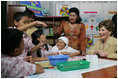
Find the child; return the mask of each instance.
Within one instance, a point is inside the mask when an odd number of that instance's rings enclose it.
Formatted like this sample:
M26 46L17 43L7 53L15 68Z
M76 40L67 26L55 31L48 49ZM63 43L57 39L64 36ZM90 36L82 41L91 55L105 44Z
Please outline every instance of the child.
M39 42L40 46L40 48L36 51L38 52L33 53L32 56L35 57L47 57L49 54L49 50L53 47L51 46L48 44L47 45L47 40L45 35L43 34L43 30L41 29L39 30L38 30L34 32L33 32L31 36L32 36L32 40L33 44L37 45Z
M8 77L7 78L11 77L10 78L27 76L29 75L42 73L44 72L43 68L39 65L37 64L33 64L33 60L30 58L26 60L28 61L22 60L24 59L20 57L16 57L18 56L23 52L24 48L23 34L24 33L16 29L10 28L8 29L6 29L2 30L1 39L1 48L2 52L1 57L1 72L2 78Z
M50 49L50 53L52 53L49 55L62 55L60 54L64 55L62 54L72 56L76 56L80 54L80 51L74 49L69 46L68 47L68 42L69 42L67 38L68 37L61 36L63 37L58 38L58 40L56 46L53 47L51 51Z
M29 22L31 23L35 21L35 15L31 10L27 9L24 11L24 14L28 15L29 19L30 19ZM34 27L28 28L26 32L25 33L31 38L32 38L31 35L34 31L38 30L38 27L37 29L35 25Z
M20 30L23 31L25 31L29 28L35 25L40 24L44 26L42 27L44 27L48 26L44 23L39 21L35 21L31 23L29 23L29 19L28 15L27 15L22 12L16 12L13 17L15 27ZM24 57L28 56L27 55L27 52L33 53L37 51L36 50L41 46L38 44L36 46L32 44L32 40L28 37L26 33L23 34L24 44L24 49L23 53L19 56Z

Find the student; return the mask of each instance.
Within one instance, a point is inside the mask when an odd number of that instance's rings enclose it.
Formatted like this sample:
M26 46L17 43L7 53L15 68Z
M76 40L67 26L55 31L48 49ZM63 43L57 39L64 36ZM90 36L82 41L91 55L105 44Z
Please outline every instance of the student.
M20 12L16 12L13 17L15 27L18 29L22 31L25 31L29 28L35 25L40 24L44 26L42 27L46 27L48 26L44 23L39 21L35 21L31 23L29 23L29 19L28 15L23 14L25 13ZM32 40L28 37L26 33L23 34L24 44L24 50L22 54L19 56L23 57L21 56L26 57L27 56L27 52L33 53L37 51L36 50L40 47L40 44L37 44L36 46L32 44Z
M58 38L57 44L50 50L50 55L63 55L76 56L80 54L80 51L77 50L72 48L69 46L68 45L69 39L68 41L67 37L61 36L63 37Z
M81 53L85 55L86 49L86 37L85 24L81 22L82 20L80 16L79 8L78 10L76 7L73 7L69 9L69 12L68 21L62 21L62 22L58 28L57 28L54 27L53 31L54 29L54 34L59 35L61 35L63 32L64 34L69 40L69 46L70 46L75 49L80 51Z
M110 20L105 20L101 22L100 23L98 27L99 27L99 34L101 38L97 40L94 46L87 51L87 54L96 54L100 56L100 57L113 58L117 58L117 39L112 36L113 35L114 23Z
M20 57L16 57L18 56L23 52L24 48L23 33L23 32L16 29L10 28L2 30L1 35L1 53L2 51L1 58L1 74L2 78L11 78L27 76L29 75L42 73L44 72L43 68L38 64L34 64L32 59L30 58L31 59L27 59L27 61L23 60L24 59Z
M35 16L34 12L30 11L32 10L26 9L24 12L24 14L28 15L30 21L29 22L31 23L35 21ZM35 27L37 26L33 26L33 27L27 29L27 31L25 33L31 38L32 38L31 35L34 31L38 30L39 29Z
M32 41L34 45L40 44L40 46L37 51L38 52L33 53L32 56L35 57L47 57L49 53L49 50L53 47L51 46L48 44L47 45L47 40L45 35L43 34L43 30L41 29L39 30L38 30L34 32L33 32L31 36L32 36Z
M29 23L30 21L30 19L28 15L22 12L16 12L13 17L14 27L15 28L16 28L22 31L26 31L27 29L35 26L36 25L42 25L43 28L48 27L46 26L48 25L43 22L39 21L35 21L31 23Z

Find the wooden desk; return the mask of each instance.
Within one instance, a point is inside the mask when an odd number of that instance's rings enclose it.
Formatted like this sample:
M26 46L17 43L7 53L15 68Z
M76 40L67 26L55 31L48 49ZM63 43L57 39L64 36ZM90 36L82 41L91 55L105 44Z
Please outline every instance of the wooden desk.
M115 66L109 67L97 70L85 73L82 74L83 78L117 78L117 65ZM116 62L116 59L109 59L111 60L115 60ZM104 58L103 57L103 59L104 59Z

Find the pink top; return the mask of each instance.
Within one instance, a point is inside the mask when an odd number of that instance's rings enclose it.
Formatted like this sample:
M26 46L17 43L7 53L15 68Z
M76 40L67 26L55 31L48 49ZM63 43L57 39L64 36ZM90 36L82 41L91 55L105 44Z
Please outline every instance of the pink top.
M36 69L36 65L34 64L29 63L24 60L23 61L23 57L12 57L4 55L2 55L1 58L1 72L2 78L6 78L5 77L9 78L10 76L10 78L15 77L13 78L17 77L21 77L31 75L35 73Z
M24 45L24 49L21 55L17 56L20 57L26 57L28 52L35 46L32 42L31 38L28 37L26 33L23 34ZM12 28L16 29L16 27L9 27L7 28Z
M26 57L28 52L29 51L35 46L32 42L32 40L28 37L26 33L23 34L24 44L24 50L22 54L18 56L22 57Z
M48 51L45 49L44 48L46 47L42 48L41 49L41 57L47 57L50 53L49 52L52 48L52 45L51 47L48 43L47 45L49 49ZM37 54L37 52L36 52L32 54L32 57L38 57Z

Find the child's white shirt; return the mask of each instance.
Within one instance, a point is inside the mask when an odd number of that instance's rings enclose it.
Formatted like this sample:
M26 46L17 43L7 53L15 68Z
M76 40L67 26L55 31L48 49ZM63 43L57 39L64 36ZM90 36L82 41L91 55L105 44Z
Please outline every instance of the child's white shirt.
M79 54L79 51L75 49L73 49L73 48L69 46L61 50L60 51L56 45L50 50L50 54L55 53L59 53L60 56L61 54L61 52L65 52L72 53L78 52Z

